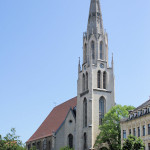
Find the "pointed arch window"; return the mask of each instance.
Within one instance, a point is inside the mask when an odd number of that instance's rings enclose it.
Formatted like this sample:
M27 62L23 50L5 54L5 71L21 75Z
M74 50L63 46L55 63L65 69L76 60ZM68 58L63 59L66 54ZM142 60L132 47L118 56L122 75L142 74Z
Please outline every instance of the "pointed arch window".
M88 62L87 61L87 44L85 42L84 49L84 63Z
M95 44L93 40L91 43L92 56L92 59L95 59Z
M101 40L100 45L100 59L103 59L103 42Z
M100 79L101 73L100 69L97 73L97 88L100 88L100 81L101 77Z
M86 71L86 90L88 90L88 73Z
M105 98L102 96L99 101L99 125L103 124L102 123L102 119L104 118L105 110Z
M106 89L107 79L107 73L105 72L103 72L103 89Z
M83 127L87 127L87 100L88 99L84 98L83 105Z
M73 148L73 136L74 135L70 134L68 136L68 142L69 148Z
M88 149L87 148L87 136L85 132L84 134L84 146L83 144L84 150Z
M85 90L85 75L83 73L83 79L82 83L83 93Z

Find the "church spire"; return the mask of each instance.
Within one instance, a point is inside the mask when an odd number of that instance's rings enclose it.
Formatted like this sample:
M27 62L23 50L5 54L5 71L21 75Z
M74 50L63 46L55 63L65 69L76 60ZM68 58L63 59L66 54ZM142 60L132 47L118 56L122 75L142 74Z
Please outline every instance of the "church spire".
M88 21L88 25L87 30L88 30L87 32L89 35L93 33L94 34L103 34L103 24L102 15L101 11L100 4L99 0L91 0L89 15Z

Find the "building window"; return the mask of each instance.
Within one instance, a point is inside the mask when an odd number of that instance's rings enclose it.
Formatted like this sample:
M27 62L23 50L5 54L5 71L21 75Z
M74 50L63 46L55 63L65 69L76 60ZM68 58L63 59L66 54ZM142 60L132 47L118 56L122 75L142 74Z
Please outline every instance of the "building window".
M100 88L100 79L101 73L102 72L98 71L97 76L97 87Z
M103 97L101 97L99 101L99 125L103 124L102 123L102 119L104 118L105 108L105 98Z
M86 71L86 90L88 90L88 73Z
M138 118L141 114L141 111L138 111Z
M106 89L106 79L107 81L106 76L106 72L104 72L103 75L103 89Z
M53 149L52 148L51 141L49 141L49 150Z
M150 143L148 143L148 150L150 150ZM144 146L144 148L145 148L145 147Z
M136 130L137 129L133 128L133 135L136 136Z
M68 142L69 148L73 148L73 136L74 135L70 134L68 136Z
M30 150L31 146L31 144L28 145L28 150Z
M131 129L129 129L129 135L131 135Z
M150 124L148 124L148 135L150 135Z
M126 130L123 130L123 139L126 139Z
M138 137L140 137L140 127L138 127Z
M87 127L87 102L86 97L83 102L83 127Z
M86 150L87 146L87 136L85 132L84 134L84 150Z
M84 47L84 61L86 64L87 60L87 44L85 44Z
M100 59L103 59L103 42L101 40L100 45Z
M82 81L83 93L85 90L85 75L83 73L83 81Z
M93 40L91 43L92 56L92 59L95 59L95 45Z
M46 137L43 141L43 150L46 150L47 146L47 142Z
M145 136L145 124L143 127L143 136Z

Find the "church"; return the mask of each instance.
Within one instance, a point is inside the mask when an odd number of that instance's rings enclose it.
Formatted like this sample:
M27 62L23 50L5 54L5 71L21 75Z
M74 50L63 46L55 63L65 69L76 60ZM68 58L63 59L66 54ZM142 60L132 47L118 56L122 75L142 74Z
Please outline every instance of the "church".
M67 146L76 150L90 150L94 149L95 140L100 131L98 130L99 126L102 122L102 119L107 112L115 105L115 95L113 61L113 56L112 58L111 65L108 64L108 38L103 26L103 22L100 4L99 0L91 0L88 21L87 27L87 31L83 35L83 60L82 65L79 60L78 68L77 91L77 97L72 98L59 105L54 108L40 126L35 132L29 139L26 143L28 150L34 145L39 150L60 150L60 148Z

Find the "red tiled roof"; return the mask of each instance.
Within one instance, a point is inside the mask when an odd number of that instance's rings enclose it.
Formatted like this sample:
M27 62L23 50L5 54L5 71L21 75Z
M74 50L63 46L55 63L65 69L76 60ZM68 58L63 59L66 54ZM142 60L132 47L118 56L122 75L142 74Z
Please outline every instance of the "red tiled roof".
M51 136L53 132L56 132L57 130L63 122L65 119L67 115L70 108L74 109L73 108L77 105L77 97L75 97L55 107L50 113L40 126L37 130L30 138L27 142L33 141L39 139L46 137Z

